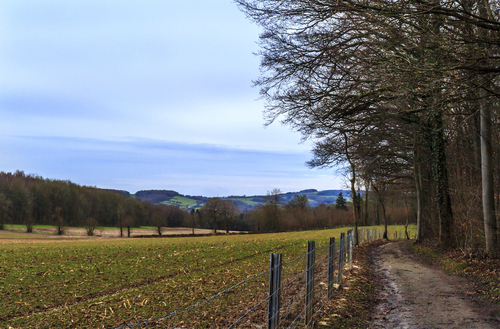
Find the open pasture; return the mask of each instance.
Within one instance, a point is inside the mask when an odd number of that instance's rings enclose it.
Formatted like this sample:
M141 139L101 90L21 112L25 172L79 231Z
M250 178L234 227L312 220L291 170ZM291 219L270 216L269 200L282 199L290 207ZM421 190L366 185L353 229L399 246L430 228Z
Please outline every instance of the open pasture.
M107 328L151 317L157 317L188 306L207 298L235 284L267 269L269 265L269 252L283 252L284 262L305 254L306 240L316 240L318 248L326 245L328 237L337 237L347 229L341 229L269 234L145 239L95 239L61 242L51 238L51 243L41 243L46 239L25 240L30 243L4 244L0 246L0 327L27 328L71 327L75 328L90 327ZM251 291L240 292L233 303L241 303ZM265 293L267 276L259 284L261 291ZM390 231L397 230L392 226Z

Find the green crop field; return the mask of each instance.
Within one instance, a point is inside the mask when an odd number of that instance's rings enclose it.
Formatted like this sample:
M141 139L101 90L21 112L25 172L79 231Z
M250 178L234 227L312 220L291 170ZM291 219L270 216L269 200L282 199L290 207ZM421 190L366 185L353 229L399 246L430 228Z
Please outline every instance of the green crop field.
M107 328L163 315L201 301L220 291L267 269L271 251L283 253L284 262L305 254L306 240L316 240L317 247L327 246L328 237L338 237L344 229L253 235L249 234L239 235L175 238L84 240L65 242L37 243L36 238L29 243L8 244L9 238L17 239L18 234L0 231L0 238L4 244L0 244L0 328L54 328ZM248 291L233 297L237 307L244 307ZM265 278L258 286L265 293ZM405 229L392 227L391 231Z
M170 205L175 205L186 208L187 207L191 206L196 203L196 200L189 198L180 196L176 196L167 201L160 202L163 204Z
M241 197L242 198L228 198L231 200L236 201L240 201L251 206L255 206L261 204L258 202L253 201L252 197L245 198Z

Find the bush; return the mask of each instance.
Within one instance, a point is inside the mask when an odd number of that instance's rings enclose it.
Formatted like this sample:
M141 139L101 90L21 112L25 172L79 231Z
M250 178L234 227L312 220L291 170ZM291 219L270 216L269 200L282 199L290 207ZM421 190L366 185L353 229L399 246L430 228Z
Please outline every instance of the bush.
M90 236L94 236L94 233L98 225L98 224L97 220L91 217L86 219L86 227L87 235Z

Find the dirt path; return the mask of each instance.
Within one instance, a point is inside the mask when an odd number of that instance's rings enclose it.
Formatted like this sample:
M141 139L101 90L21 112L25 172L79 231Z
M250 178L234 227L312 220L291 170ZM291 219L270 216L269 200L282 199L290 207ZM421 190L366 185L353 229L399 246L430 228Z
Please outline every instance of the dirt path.
M444 274L442 271L423 264L407 251L406 242L402 242L385 244L375 249L375 262L377 266L376 274L384 285L379 296L380 302L376 308L374 320L370 327L375 329L382 328L479 328L483 329L494 328L500 328L500 315L480 308L474 302L474 290L464 279Z

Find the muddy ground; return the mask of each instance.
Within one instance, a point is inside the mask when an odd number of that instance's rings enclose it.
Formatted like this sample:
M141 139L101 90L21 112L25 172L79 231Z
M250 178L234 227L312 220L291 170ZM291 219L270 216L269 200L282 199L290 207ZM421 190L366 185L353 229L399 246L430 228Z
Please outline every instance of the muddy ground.
M463 278L445 274L441 269L423 263L419 258L408 251L406 240L396 243L389 243L373 248L372 252L375 269L375 278L379 283L377 301L369 328L485 328L500 328L500 314L497 307L483 303L478 300L477 293L472 285Z

